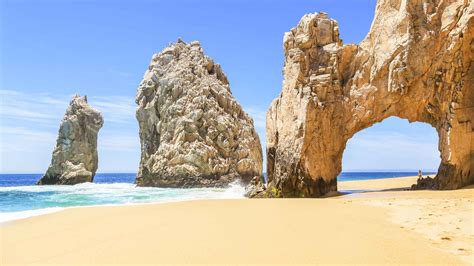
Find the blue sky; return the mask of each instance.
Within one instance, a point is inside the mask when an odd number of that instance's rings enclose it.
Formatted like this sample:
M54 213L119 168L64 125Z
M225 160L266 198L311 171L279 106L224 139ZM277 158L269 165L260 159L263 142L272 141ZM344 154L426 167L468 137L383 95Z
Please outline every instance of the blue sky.
M264 133L265 113L270 103L280 93L282 81L283 53L282 42L284 32L293 28L304 14L323 10L339 22L341 37L345 43L358 43L366 36L373 18L376 0L250 1L241 0L219 1L120 1L0 0L0 127L0 173L25 172L43 173L49 164L59 124L71 96L76 93L88 95L90 104L102 111L106 122L99 136L99 172L135 172L138 167L139 153L138 127L135 117L135 92L152 55L180 37L186 41L199 40L206 53L222 66L230 81L233 94L253 118L264 145ZM402 119L391 118L358 134L350 140L344 156L343 170L436 169L439 162L436 131L428 125L419 123L410 124Z

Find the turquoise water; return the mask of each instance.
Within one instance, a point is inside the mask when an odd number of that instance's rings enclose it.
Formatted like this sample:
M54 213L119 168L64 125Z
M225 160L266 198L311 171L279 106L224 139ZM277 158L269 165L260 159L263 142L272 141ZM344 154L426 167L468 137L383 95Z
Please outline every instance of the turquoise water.
M136 174L97 174L93 183L86 183L69 186L56 185L46 186L38 186L34 183L40 178L42 174L0 174L0 222L23 218L35 215L57 211L69 207L103 205L122 205L146 203L153 203L201 199L220 199L243 198L244 188L236 184L232 184L227 188L202 188L182 189L137 187L133 184Z
M232 184L227 188L203 188L181 189L138 187L134 186L135 174L118 174L108 173L106 174L97 174L93 183L86 183L70 186L53 185L49 186L35 186L36 181L40 178L42 174L0 174L0 222L23 218L35 215L57 211L69 207L103 205L120 205L177 201L200 199L222 199L243 198L244 188L236 183ZM362 180L418 175L416 172L349 172L340 174L338 181Z

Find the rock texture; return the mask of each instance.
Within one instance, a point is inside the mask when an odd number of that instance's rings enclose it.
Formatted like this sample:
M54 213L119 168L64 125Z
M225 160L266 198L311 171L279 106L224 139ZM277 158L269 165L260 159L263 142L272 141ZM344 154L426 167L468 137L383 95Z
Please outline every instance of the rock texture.
M283 89L281 94L272 104L267 114L267 169L269 184L266 192L267 196L296 197L317 197L337 189L336 177L341 171L341 160L347 141L356 133L391 116L428 123L438 131L441 162L435 180L437 189L454 189L474 183L474 95L473 38L474 34L473 1L412 0L408 1L392 0L378 0L375 17L369 33L359 45L343 45L338 33L338 24L323 13L305 15L296 27L284 35L285 60Z
M103 118L99 111L92 108L88 105L86 96L82 97L75 95L72 99L60 126L56 146L53 152L51 163L45 175L38 181L37 185L50 185L54 184L69 185L85 182L92 182L98 166L97 143L98 132L103 124Z
M139 186L184 187L224 186L238 178L248 183L253 177L262 175L262 153L259 138L254 128L252 120L232 96L228 80L220 66L204 54L199 42L195 41L188 44L179 39L178 42L166 48L160 53L153 55L151 62L138 89L136 101L139 106L136 113L140 128L141 152L141 161L136 182Z

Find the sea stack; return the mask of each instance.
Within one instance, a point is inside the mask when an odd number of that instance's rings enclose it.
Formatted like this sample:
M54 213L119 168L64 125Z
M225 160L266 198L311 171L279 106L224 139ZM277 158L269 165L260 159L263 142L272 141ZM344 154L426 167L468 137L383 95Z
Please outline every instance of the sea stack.
M85 182L92 182L98 167L97 140L98 133L103 124L103 119L101 113L88 105L86 96L82 97L76 94L72 99L64 117L61 122L55 149L53 151L51 163L46 173L37 183L39 185L72 185Z
M204 54L199 42L195 41L188 44L179 39L176 43L171 45L158 54L153 55L151 62L138 89L136 100L138 107L136 114L139 123L141 147L141 159L136 182L138 186L179 187L223 187L236 179L247 183L253 178L262 174L262 153L259 138L254 128L252 120L232 96L229 83L219 64Z
M454 189L474 183L474 66L473 62L474 12L474 1L408 1L380 0L377 4L375 17L369 33L359 45L343 45L339 35L338 24L324 13L316 13L303 16L298 25L284 36L284 51L285 57L283 89L281 95L274 100L267 114L267 169L269 185L263 196L286 197L318 197L337 189L337 177L341 170L342 156L348 140L356 133L391 116L428 123L438 131L441 162L432 187L442 189Z

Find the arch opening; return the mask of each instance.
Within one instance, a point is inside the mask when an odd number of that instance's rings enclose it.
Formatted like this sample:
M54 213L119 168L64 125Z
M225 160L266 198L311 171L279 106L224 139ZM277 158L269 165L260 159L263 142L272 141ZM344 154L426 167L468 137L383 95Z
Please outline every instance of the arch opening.
M342 159L342 171L337 178L338 187L339 191L358 190L376 190L409 188L415 182L420 170L424 178L428 176L432 177L436 176L441 160L441 155L438 147L439 143L439 137L436 129L426 122L409 122L408 120L392 116L384 120L358 132L348 140L344 149ZM391 179L395 177L403 177L403 179ZM375 180L366 182L361 180Z

